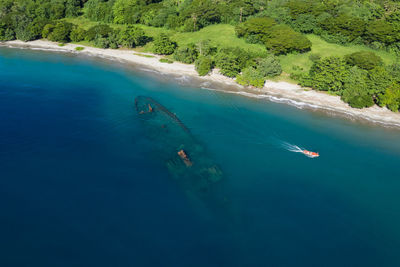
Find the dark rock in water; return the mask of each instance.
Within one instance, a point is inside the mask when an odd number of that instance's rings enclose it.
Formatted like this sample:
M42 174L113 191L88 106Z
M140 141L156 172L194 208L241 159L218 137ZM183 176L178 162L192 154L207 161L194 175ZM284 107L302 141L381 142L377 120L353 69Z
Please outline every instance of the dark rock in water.
M170 173L189 194L194 194L201 198L208 195L212 186L222 180L223 175L220 169L207 154L204 146L193 137L189 130L179 119L179 118L153 99L148 97L139 96L135 100L135 106L138 113L139 117L143 122L149 137L154 144L159 156L163 158Z

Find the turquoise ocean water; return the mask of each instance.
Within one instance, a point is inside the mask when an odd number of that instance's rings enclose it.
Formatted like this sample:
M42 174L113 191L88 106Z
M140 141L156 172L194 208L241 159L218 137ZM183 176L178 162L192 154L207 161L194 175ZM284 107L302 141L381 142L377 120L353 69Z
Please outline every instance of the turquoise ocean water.
M323 114L265 100L200 89L186 78L166 79L160 74L147 74L139 69L100 59L17 49L0 48L0 266L302 266L400 266L400 131ZM219 164L225 175L223 181L216 186L213 194L223 195L227 202L223 207L211 200L203 206L193 202L170 176L164 163L154 151L154 145L146 136L133 104L134 98L139 95L150 96L176 114L206 148L210 157ZM312 159L290 151L295 145L321 153L321 158Z

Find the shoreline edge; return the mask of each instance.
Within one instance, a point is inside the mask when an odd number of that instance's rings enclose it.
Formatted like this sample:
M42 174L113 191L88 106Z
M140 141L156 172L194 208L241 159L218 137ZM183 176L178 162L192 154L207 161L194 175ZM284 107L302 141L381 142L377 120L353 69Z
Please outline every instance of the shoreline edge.
M319 110L332 115L332 113L341 115L346 118L357 119L382 125L388 127L393 127L400 128L400 113L396 113L389 110L375 105L369 108L357 109L351 107L342 101L339 96L333 96L326 93L301 87L297 85L285 82L266 81L263 88L257 88L245 87L237 84L233 78L226 77L221 75L216 68L209 74L205 76L199 76L196 71L194 65L175 62L171 64L159 62L159 60L162 56L146 53L138 53L133 50L123 49L103 49L69 43L59 47L58 43L42 40L25 42L16 40L14 41L0 42L0 46L12 48L21 48L57 52L65 52L77 54L81 54L126 62L141 65L150 69L166 74L182 76L189 76L203 81L207 81L226 86L234 86L236 90L232 89L230 90L211 88L202 88L221 92L232 93L255 98L267 99L273 102L289 104L301 109L306 108L313 110ZM84 47L84 49L79 51L75 50L76 47Z

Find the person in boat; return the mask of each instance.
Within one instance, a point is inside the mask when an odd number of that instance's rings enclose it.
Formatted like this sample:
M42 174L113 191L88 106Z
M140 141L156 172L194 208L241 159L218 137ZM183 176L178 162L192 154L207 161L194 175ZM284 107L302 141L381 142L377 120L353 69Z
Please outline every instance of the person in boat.
M189 167L193 165L193 164L190 160L186 153L182 148L179 152L178 150L178 153L177 153L184 162L187 167Z

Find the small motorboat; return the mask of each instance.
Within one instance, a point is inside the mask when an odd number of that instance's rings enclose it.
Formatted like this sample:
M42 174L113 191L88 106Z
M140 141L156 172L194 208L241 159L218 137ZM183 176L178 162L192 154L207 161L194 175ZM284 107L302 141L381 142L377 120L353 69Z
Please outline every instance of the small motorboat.
M307 156L312 158L319 157L319 153L318 152L314 152L306 150L303 150L302 153Z

